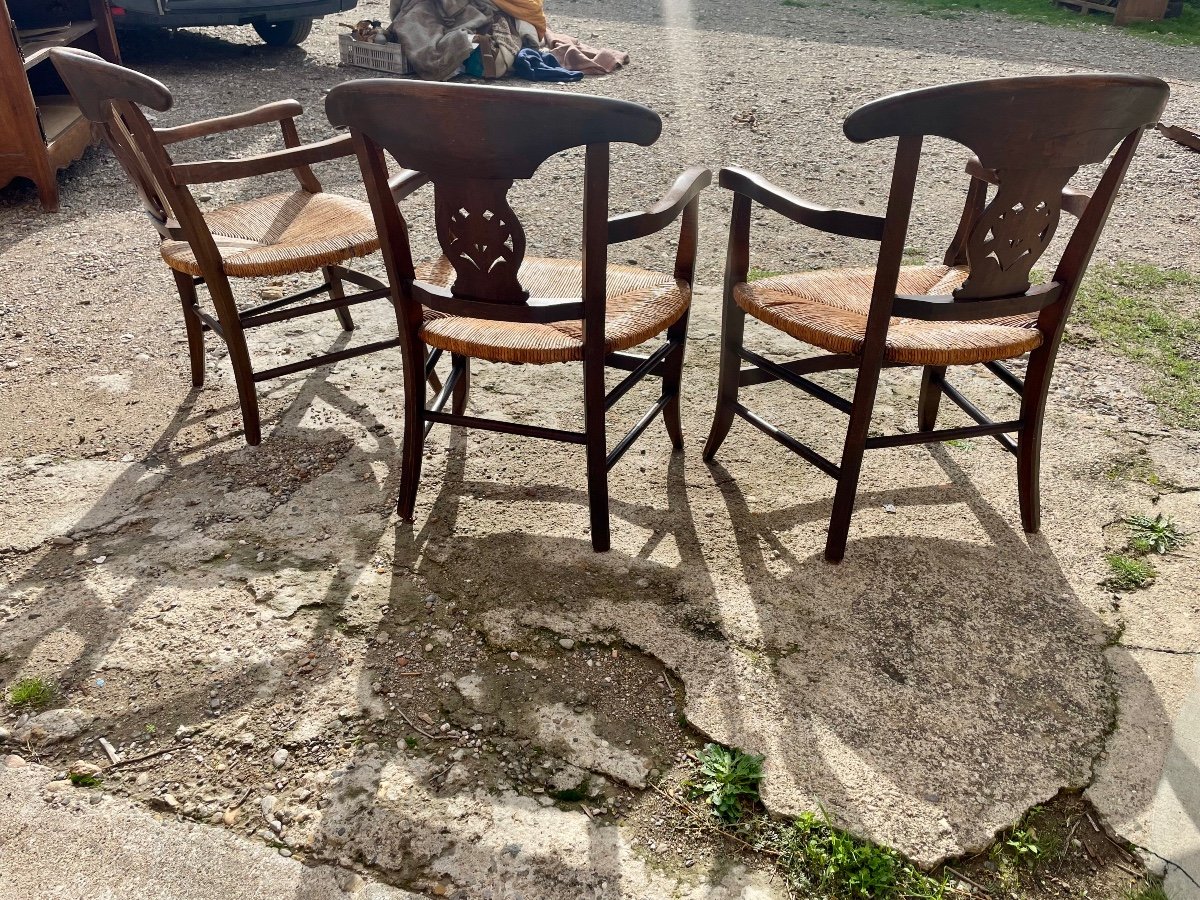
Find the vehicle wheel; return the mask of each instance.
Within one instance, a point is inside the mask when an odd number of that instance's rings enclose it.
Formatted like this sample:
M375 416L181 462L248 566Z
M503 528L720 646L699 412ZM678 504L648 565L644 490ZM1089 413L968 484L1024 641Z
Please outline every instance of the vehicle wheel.
M252 26L266 44L278 47L300 45L311 33L313 22L313 18L300 18L291 20L276 22L255 22Z

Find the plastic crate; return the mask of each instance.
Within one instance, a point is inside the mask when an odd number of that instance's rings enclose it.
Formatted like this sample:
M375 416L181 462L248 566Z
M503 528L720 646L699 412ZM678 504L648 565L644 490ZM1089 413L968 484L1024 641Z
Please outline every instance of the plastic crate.
M354 40L349 33L339 34L340 55L342 64L395 74L406 75L412 72L401 46L397 43L380 44Z

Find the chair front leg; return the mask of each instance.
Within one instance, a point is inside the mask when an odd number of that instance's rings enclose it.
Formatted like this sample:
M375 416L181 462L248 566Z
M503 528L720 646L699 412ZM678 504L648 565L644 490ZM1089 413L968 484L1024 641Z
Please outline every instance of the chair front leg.
M948 368L942 366L924 366L923 371L918 406L918 430L926 433L935 429L942 394L942 384Z
M202 387L205 380L205 354L203 325L196 314L198 303L196 287L192 276L182 272L172 270L183 307L184 321L189 351L190 370L193 387Z
M223 274L206 274L205 279L222 328L236 384L243 421L245 439L248 445L257 447L261 442L261 421L253 370L242 324L227 277Z
M470 367L470 357L459 354L452 354L452 367L459 372L452 395L452 412L456 415L465 415L469 397L471 372Z
M746 281L749 268L749 235L751 215L751 200L740 194L735 194L731 219L723 293L721 352L716 409L712 426L703 453L703 460L711 462L732 426L739 387L741 363L740 351L742 347L746 314L737 304L734 297L735 286Z
M1043 345L1030 355L1025 377L1020 414L1021 428L1017 444L1017 469L1019 502L1023 528L1026 533L1035 534L1040 530L1040 454L1044 416L1057 345L1053 341L1050 346Z
M681 388L683 367L685 359L687 330L690 313L690 307L678 321L667 329L667 340L676 346L666 358L662 380L662 396L671 398L663 410L664 423L675 450L682 450L684 446L681 418Z
M415 334L416 328L405 328L402 334L401 343L404 372L404 426L399 493L396 512L402 521L412 523L414 516L416 499L421 473L425 434L426 386L426 346Z
M830 562L840 562L844 557L858 486L862 462L865 451L883 359L881 343L877 353L865 353L859 370L843 451L834 502L827 537L825 559Z
M332 299L344 299L345 295L343 283L335 267L326 266L321 269L322 275L329 287L329 294ZM348 307L338 307L335 311L343 330L349 332L354 330L355 326L352 316Z
M608 478L605 409L605 366L603 345L597 341L586 347L583 365L587 475L590 523L593 549L597 552L609 551L611 544L609 514Z

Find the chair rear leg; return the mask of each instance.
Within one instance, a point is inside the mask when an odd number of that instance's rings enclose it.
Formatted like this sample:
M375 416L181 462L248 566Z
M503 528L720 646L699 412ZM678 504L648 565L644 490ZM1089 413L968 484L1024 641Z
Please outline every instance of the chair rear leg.
M667 357L662 382L663 395L672 398L663 410L664 423L675 451L684 448L681 418L681 388L683 367L685 359L687 330L690 308L678 321L667 329L667 340L678 345Z
M198 302L196 286L191 275L172 270L183 307L183 315L189 350L190 370L193 387L202 387L205 380L205 363L204 330L201 322L195 312Z
M880 373L881 364L868 365L864 363L859 372L843 452L825 551L825 559L830 562L840 562L844 556L856 497L862 462L869 430Z
M746 313L734 301L731 287L727 285L723 303L721 353L719 370L717 403L713 421L703 453L703 460L711 462L730 430L734 419L734 407L738 399L741 363L739 353L743 344Z
M1054 359L1054 348L1043 347L1031 353L1025 377L1020 417L1022 428L1018 436L1017 458L1018 491L1023 530L1027 533L1034 534L1040 530L1040 457L1043 423Z
M343 299L345 295L343 281L337 273L336 267L326 266L321 269L323 277L328 284L330 297L334 299ZM354 330L355 326L352 316L348 307L339 307L335 311L343 330L349 332Z
M607 552L611 545L609 509L607 454L605 411L605 367L602 345L596 352L589 347L584 358L584 393L587 472L590 524L593 549L597 552Z
M419 340L405 336L402 343L404 371L404 429L399 495L397 505L397 513L402 521L412 523L421 473L425 434L426 384L425 368L426 348Z
M943 366L924 366L918 405L918 431L927 432L934 430L936 422L942 395L942 382L948 369Z
M452 354L452 366L461 372L452 394L452 412L456 415L465 415L469 398L471 372L470 357L458 354Z

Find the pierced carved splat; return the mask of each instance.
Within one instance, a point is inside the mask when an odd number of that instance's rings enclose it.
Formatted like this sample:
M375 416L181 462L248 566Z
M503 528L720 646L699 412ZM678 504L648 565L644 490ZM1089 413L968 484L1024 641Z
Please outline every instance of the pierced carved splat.
M1000 170L998 191L972 228L965 248L971 276L953 294L959 300L995 298L1025 293L1030 286L1029 273L1048 246L1057 228L1061 213L1061 191L1077 169L1073 168L1016 169Z
M454 296L503 303L524 303L529 295L521 286L518 275L527 246L522 225L506 198L513 181L469 179L455 179L435 182L436 229L443 252L455 270L457 278L451 289Z

